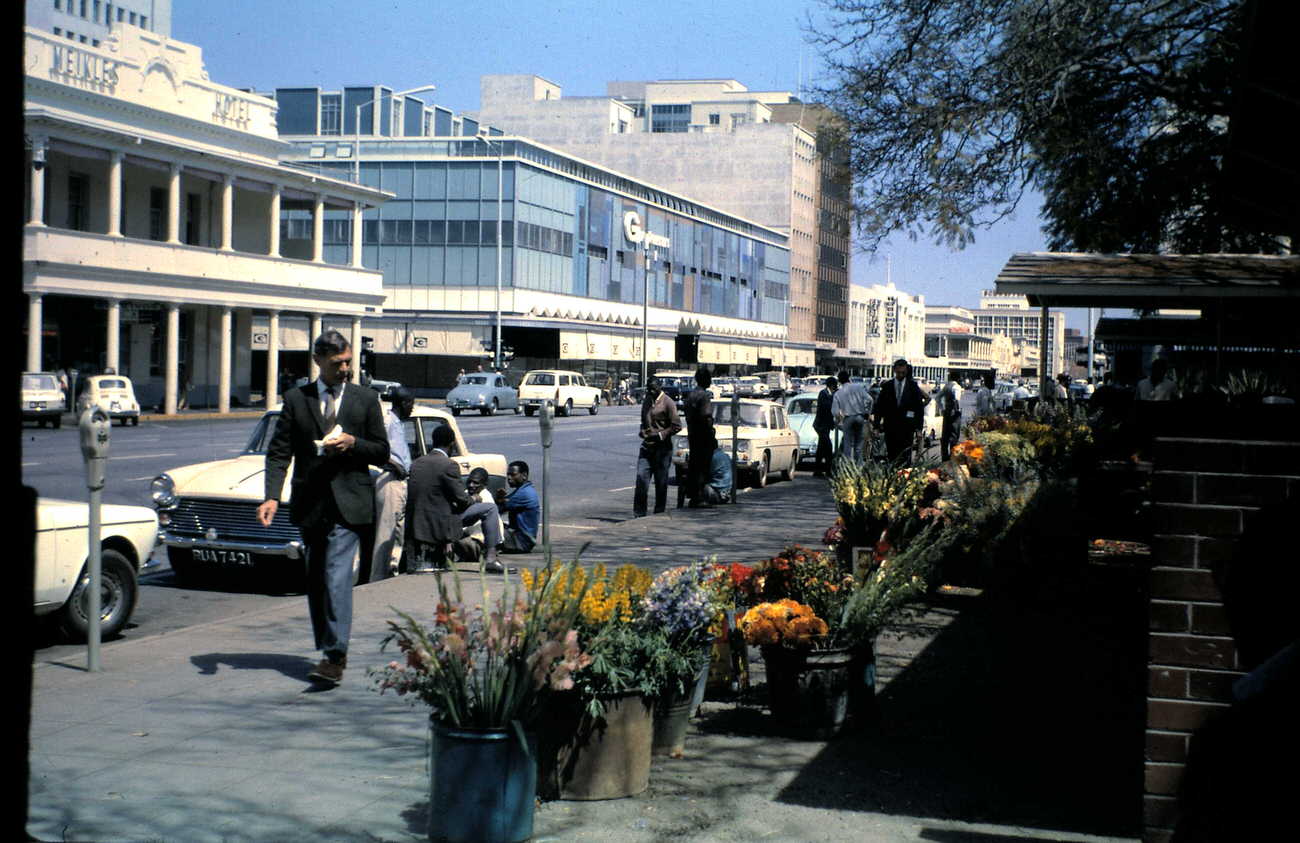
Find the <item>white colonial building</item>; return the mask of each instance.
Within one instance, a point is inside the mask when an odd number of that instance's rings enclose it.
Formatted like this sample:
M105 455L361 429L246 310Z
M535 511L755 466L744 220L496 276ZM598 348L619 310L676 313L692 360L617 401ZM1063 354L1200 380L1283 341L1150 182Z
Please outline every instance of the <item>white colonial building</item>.
M289 146L277 137L275 101L210 81L199 48L116 20L98 46L31 27L25 28L24 133L27 147L22 287L28 299L26 369L49 370L64 366L89 374L110 369L133 378L142 401L173 413L184 391L192 405L228 410L232 402L249 404L254 394L271 406L281 383L280 362L300 375L310 374L309 342L324 327L339 328L361 347L361 318L383 312L381 273L361 266L360 215L392 195L382 190L280 163ZM333 265L323 262L325 210L332 209L333 237L342 233L352 244L350 260Z

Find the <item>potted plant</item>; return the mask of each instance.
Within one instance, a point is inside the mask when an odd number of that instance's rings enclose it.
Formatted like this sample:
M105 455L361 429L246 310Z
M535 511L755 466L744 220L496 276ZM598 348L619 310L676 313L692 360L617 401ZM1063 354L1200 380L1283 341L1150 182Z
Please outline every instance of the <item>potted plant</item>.
M573 688L574 676L590 664L591 657L582 650L575 624L582 593L557 594L546 586L528 593L509 583L494 602L483 579L481 602L472 605L463 600L458 577L450 594L444 577L437 577L438 595L433 622L426 626L407 613L398 612L383 647L395 642L403 657L370 672L376 691L392 691L429 705L431 726L429 839L442 841L525 840L532 836L537 757L535 727L549 696Z

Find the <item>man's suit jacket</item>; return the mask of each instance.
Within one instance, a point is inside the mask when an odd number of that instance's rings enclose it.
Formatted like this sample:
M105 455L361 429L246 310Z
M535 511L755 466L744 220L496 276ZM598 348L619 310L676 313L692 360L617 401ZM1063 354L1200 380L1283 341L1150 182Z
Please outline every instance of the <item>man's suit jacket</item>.
M877 422L883 424L887 434L912 433L923 425L923 414L924 406L927 402L918 384L911 377L905 381L902 396L895 396L895 381L892 377L883 384L876 402L873 415ZM912 413L911 417L906 416L908 412Z
M316 382L286 391L275 433L267 451L265 493L267 500L279 500L291 459L294 465L290 501L292 523L304 529L326 529L339 518L350 525L372 524L374 513L374 483L368 466L386 464L390 454L388 440L377 393L366 387L350 383L345 387L336 416L336 423L356 440L353 450L341 455L317 455L315 442L327 433Z
M817 399L816 413L813 425L814 430L820 432L826 432L835 428L835 424L832 410L833 402L833 395L829 387L824 387L819 393Z
M406 520L408 534L418 541L434 544L459 540L464 533L460 515L471 503L457 464L439 450L433 450L413 462L408 480Z

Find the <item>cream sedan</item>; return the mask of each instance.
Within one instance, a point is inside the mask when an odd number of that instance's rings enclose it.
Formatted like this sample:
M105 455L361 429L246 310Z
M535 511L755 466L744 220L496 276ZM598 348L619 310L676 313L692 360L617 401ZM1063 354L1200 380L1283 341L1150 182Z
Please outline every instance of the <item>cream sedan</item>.
M714 425L719 447L730 457L732 450L732 439L736 440L737 470L750 474L754 487L765 487L770 473L779 472L784 480L794 479L799 459L799 438L790 426L783 406L775 402L752 399L741 399L738 403L739 426L733 425L731 401L716 402L712 405ZM684 470L689 454L689 441L687 432L674 436L674 464Z
M55 615L63 632L74 639L85 640L89 628L88 591L90 584L88 531L88 503L81 501L40 498L37 510L35 593L35 612L38 616ZM137 602L138 592L137 573L153 553L158 532L156 513L148 507L104 504L101 509L101 636L110 637L119 633L130 620Z
M190 582L221 571L250 571L264 579L294 589L301 586L305 569L305 548L299 529L290 522L290 506L280 506L270 527L264 528L257 520L256 511L263 499L266 453L279 417L279 409L267 412L256 425L244 450L234 458L194 464L173 469L153 479L151 491L170 565L179 579ZM505 488L506 460L502 454L474 454L469 448L450 412L418 404L404 426L412 460L429 452L433 429L448 425L456 435L451 454L463 476L480 466L489 472L489 489ZM354 582L362 582L369 575L369 566L360 566L360 549L354 564ZM290 503L292 466L280 501Z

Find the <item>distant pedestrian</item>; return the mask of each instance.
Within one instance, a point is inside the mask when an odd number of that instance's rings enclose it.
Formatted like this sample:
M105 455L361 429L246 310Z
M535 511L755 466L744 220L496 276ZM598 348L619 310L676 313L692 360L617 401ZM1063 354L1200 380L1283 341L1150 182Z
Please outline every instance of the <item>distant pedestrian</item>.
M836 377L830 376L825 379L824 385L817 398L816 412L813 427L818 436L818 442L815 457L815 466L813 476L818 477L829 475L832 469L833 457L832 433L836 427L833 412L833 398L840 384Z
M455 441L455 433L449 425L439 425L433 429L430 438L431 450L411 463L406 512L406 537L403 550L408 571L423 572L448 569L452 558L452 544L463 536L463 527L460 516L471 504L457 464L450 458L450 450Z
M977 419L993 415L994 411L992 397L992 391L994 384L993 374L985 374L976 389L975 396L975 415Z
M183 410L188 409L189 405L189 394L192 387L191 379L187 367L183 365L180 368L178 380L179 388L179 392L177 400L177 410Z
M851 381L849 373L842 369L838 374L839 387L832 400L832 413L838 425L842 438L840 450L841 455L856 462L862 462L865 452L864 447L867 437L867 422L872 410L873 402L865 383L861 381Z
M370 581L378 581L392 576L403 547L407 498L407 482L411 467L410 453L404 423L411 418L415 401L413 393L404 385L394 390L391 408L385 414L386 433L390 451L389 458L375 482L375 529L374 548L370 564Z
M894 377L883 384L874 408L873 416L877 427L884 430L887 458L892 462L910 462L916 432L921 429L924 419L924 407L929 401L911 375L911 367L906 360L900 358L893 363Z
M512 554L530 553L538 542L540 519L540 501L535 488L530 480L530 470L526 461L518 460L509 464L507 471L507 482L512 490L508 495L503 488L498 490L496 495L499 510L507 515L509 522L502 540L501 552Z
M649 485L653 483L655 492L654 513L664 513L666 504L668 473L672 464L673 438L682 428L675 404L662 390L660 379L653 377L647 381L646 400L642 407L640 434L641 442L638 454L633 508L635 517L646 516Z
M717 446L712 413L712 395L709 388L712 384L712 375L706 367L702 366L697 369L695 376L696 387L684 398L683 405L689 448L686 488L693 507L706 505L702 489L707 482L712 455Z
M1167 378L1168 362L1162 358L1158 358L1152 361L1149 377L1141 380L1137 385L1136 398L1140 401L1165 401L1172 400L1178 397L1176 385L1171 378Z
M951 449L957 442L960 435L961 421L961 388L954 377L949 379L940 390L937 398L942 419L941 438L940 444L941 460L946 461L950 458Z

